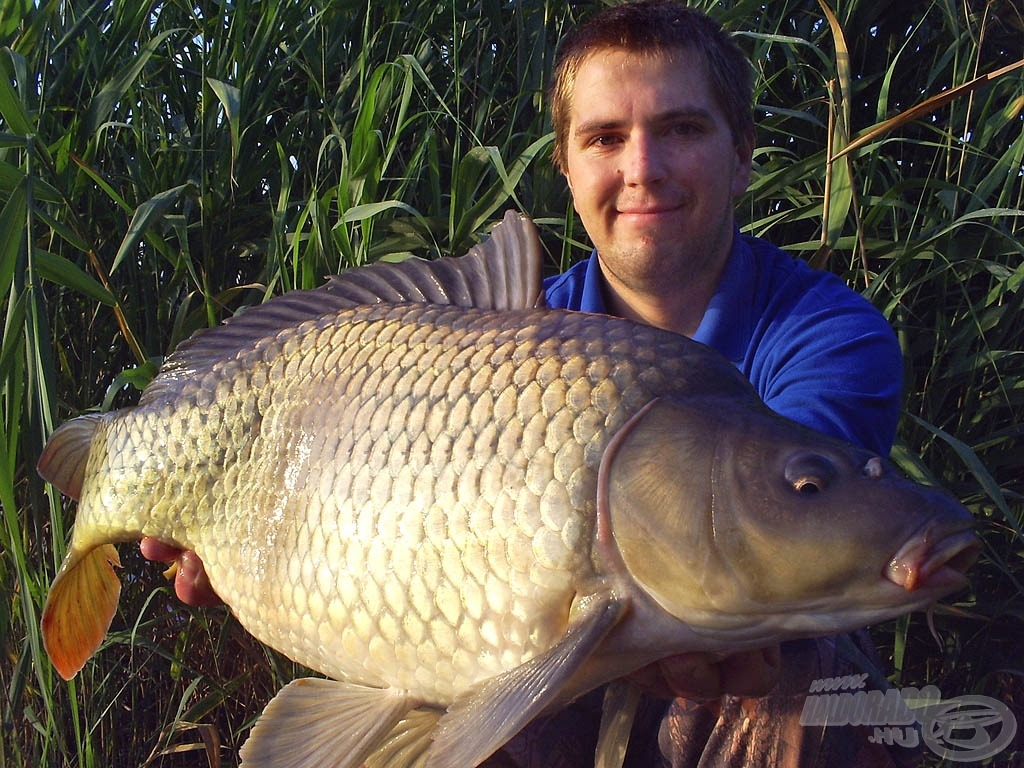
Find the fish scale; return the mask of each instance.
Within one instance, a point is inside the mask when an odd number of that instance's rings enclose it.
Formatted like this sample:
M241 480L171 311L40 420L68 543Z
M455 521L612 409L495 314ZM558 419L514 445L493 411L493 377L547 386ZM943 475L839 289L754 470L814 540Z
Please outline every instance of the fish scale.
M533 657L562 633L575 587L592 576L589 552L599 457L609 435L655 395L687 387L687 350L673 334L628 326L611 333L600 317L532 309L499 316L485 311L420 304L364 306L301 324L211 367L169 403L156 403L111 417L121 436L120 456L151 457L142 467L89 473L104 480L83 489L82 509L113 510L126 492L107 483L133 475L155 479L132 503L141 510L159 504L162 520L126 526L124 533L154 535L198 551L213 586L251 633L304 665L337 679L415 689L427 701L445 701L456 692ZM224 546L242 535L247 548ZM651 376L651 360L659 361L659 374ZM484 613L501 618L480 623Z
M172 533L174 539L192 544L205 562L212 584L253 634L302 663L335 678L416 689L429 701L443 701L471 684L530 658L564 631L567 608L578 582L591 576L588 552L600 447L613 429L653 396L649 390L628 403L609 390L609 380L635 384L637 363L622 355L590 368L580 356L586 346L589 362L602 357L597 347L626 350L623 338L593 339L605 327L588 316L532 311L512 318L425 305L357 309L301 328L258 351L269 370L259 435L238 474L275 479L265 485L283 490L256 504L245 500L253 489L237 483L233 493L219 493L217 517L228 520L227 510L249 508L246 538L261 544L244 550L222 549L195 534ZM663 347L675 338L652 330L633 344L661 346L665 370L659 381L681 380L684 355ZM328 379L323 366L291 364L290 356L324 357L330 349L333 359ZM242 358L234 369L256 377L259 363ZM532 376L517 375L516 357L534 361ZM281 517L300 522L292 532L275 529ZM225 527L204 525L218 542ZM321 639L315 650L303 639L311 633ZM343 650L367 647L362 659ZM503 618L480 625L484 613ZM381 382L372 386L373 368L380 370ZM287 618L295 612L303 617L299 626ZM440 336L449 354L435 350ZM283 514L290 505L304 512ZM591 381L588 369L603 375Z
M674 334L614 318L529 307L541 290L537 236L529 221L510 213L488 241L461 258L374 265L332 279L320 289L286 294L178 345L134 408L74 418L53 433L39 462L40 474L80 503L68 552L49 592L41 623L46 649L62 677L72 678L102 642L115 613L119 591L115 542L149 536L200 555L212 585L248 632L330 680L302 679L287 685L266 707L241 752L244 768L457 767L476 766L537 715L666 656L694 650L724 653L858 627L926 605L959 586L978 548L966 511L947 496L899 478L871 453L817 434L770 413L735 367L706 347ZM630 697L614 695L599 764L610 765L628 735L630 715L615 715Z

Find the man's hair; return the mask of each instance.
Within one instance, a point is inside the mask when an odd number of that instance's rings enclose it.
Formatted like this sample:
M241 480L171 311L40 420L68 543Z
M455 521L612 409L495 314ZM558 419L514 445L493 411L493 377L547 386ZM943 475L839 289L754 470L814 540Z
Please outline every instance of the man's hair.
M753 145L754 127L752 108L752 74L749 60L732 38L714 21L700 12L669 0L642 0L607 8L566 35L559 44L550 92L553 125L555 132L553 159L556 166L564 173L569 127L569 109L574 93L576 74L586 58L598 50L617 49L648 55L669 55L680 50L694 50L703 61L714 97L725 115L735 144L746 142Z

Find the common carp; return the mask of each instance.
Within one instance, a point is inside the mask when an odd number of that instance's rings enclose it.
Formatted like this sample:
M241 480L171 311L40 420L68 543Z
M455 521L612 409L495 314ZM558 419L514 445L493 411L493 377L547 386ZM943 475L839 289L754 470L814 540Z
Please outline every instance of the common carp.
M968 512L946 493L902 479L880 456L799 427L767 410L743 375L714 351L681 336L621 319L541 307L541 253L533 223L511 212L486 241L461 258L371 265L334 277L319 289L288 293L180 344L133 408L75 418L55 431L39 461L39 473L79 503L68 553L49 593L41 624L47 651L58 672L68 680L87 662L108 630L119 595L114 543L148 536L199 553L214 589L253 636L329 679L302 679L285 686L265 709L241 752L244 766L419 766L465 768L482 762L535 716L663 657L687 651L734 651L855 628L924 607L961 586L979 547Z

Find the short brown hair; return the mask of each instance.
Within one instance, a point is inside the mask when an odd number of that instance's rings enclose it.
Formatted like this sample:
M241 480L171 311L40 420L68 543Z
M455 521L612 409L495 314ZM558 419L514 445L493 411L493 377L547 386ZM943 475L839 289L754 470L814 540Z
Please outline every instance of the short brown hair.
M749 60L732 38L714 21L702 13L675 2L663 0L641 0L607 8L566 35L559 44L550 92L552 119L555 134L553 160L557 168L564 172L569 128L569 109L577 72L584 60L595 51L612 48L654 55L664 54L683 49L696 51L704 62L715 99L725 114L735 144L746 142L753 146L754 128L752 109L752 74Z

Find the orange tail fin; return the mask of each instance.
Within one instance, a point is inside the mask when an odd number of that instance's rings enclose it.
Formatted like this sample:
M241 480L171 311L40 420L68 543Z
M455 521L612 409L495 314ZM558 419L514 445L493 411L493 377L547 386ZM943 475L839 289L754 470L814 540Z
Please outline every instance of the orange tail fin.
M104 544L89 551L83 556L70 552L50 589L41 622L44 645L54 667L65 680L70 680L84 665L100 645L106 634L115 612L120 592L120 583L113 566L121 567L118 554L113 544Z

